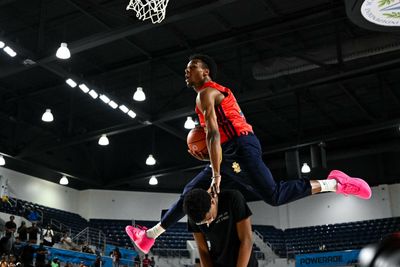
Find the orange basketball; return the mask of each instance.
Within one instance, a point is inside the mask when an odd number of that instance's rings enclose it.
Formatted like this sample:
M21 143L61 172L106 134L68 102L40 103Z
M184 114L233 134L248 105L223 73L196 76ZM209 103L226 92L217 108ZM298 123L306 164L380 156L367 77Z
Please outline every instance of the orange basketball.
M203 127L196 127L190 131L187 136L187 143L189 150L193 151L194 152L200 152L204 154L204 155L208 155L208 151L206 141L206 135Z

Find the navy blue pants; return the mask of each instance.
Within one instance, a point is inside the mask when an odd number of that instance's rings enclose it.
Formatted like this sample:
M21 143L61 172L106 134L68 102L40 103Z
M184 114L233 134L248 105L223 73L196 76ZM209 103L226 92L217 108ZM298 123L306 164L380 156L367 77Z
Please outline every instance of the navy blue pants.
M222 147L223 158L221 164L221 178L220 190L236 188L245 195L250 192L260 199L273 206L278 206L311 195L311 186L309 180L299 179L287 181L275 182L274 178L262 159L262 150L258 138L253 134L248 134L237 137L223 144ZM195 188L202 188L206 190L210 187L211 182L212 170L210 166L207 166L186 185L178 201L172 205L161 221L162 228L166 229L174 224L184 217L183 206L183 201L186 193Z

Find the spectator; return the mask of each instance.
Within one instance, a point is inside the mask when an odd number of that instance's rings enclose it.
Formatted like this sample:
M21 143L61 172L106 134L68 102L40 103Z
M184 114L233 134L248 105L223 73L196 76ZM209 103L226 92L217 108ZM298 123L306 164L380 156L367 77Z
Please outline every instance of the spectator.
M3 254L2 258L1 256L0 267L8 267L8 264L7 259L5 254Z
M36 250L36 258L35 267L42 267L46 266L46 257L47 251L43 244L42 242Z
M29 227L27 232L28 232L29 243L34 244L38 243L37 242L37 237L39 233L40 229L37 226L35 222L33 222L31 227Z
M136 267L140 267L141 261L139 256L138 254L135 258L134 262L134 266Z
M26 222L25 221L21 221L21 224L17 231L19 240L22 242L26 242L27 240L27 230L28 230L26 226Z
M148 254L145 254L145 257L142 261L142 267L150 267L150 262L151 262L149 258L148 259Z
M43 237L43 245L52 247L54 243L53 236L54 238L54 233L50 225L47 225L46 229L44 229L42 233Z
M21 253L20 258L22 265L22 266L27 267L31 267L33 266L33 262L35 249L28 243L22 248L22 252Z
M112 252L111 258L112 258L113 263L113 267L119 267L120 260L121 258L121 254L118 247L116 247Z
M60 267L60 263L58 258L56 257L54 257L51 262L51 267Z
M155 267L155 260L153 256L151 258L150 265L151 267Z
M9 237L13 237L17 227L14 221L15 219L15 217L14 216L10 216L10 221L6 222L5 226L6 236Z

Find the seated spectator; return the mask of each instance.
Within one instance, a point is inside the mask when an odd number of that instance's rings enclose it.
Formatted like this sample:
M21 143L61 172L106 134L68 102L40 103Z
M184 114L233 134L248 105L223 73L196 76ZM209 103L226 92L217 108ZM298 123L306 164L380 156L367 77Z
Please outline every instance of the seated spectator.
M1 258L0 263L0 267L8 267L8 263L7 258L5 254L3 254L3 256Z
M22 250L20 257L21 262L23 267L29 267L33 266L33 262L35 250L29 243L23 247Z
M47 225L46 230L45 228L42 232L43 238L43 245L52 247L54 243L53 236L54 238L54 233L50 225Z
M19 240L21 242L26 242L27 240L27 230L29 229L27 229L25 221L21 221L21 225L19 226L17 231Z
M61 248L69 250L81 251L80 250L78 247L72 240L69 236L67 232L64 232L63 236L60 241L61 245Z

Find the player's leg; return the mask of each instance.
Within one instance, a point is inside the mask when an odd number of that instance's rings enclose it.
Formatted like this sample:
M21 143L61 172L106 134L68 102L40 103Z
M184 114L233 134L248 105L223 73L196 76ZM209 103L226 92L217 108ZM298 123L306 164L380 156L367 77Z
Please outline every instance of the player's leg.
M253 135L244 136L238 137L236 143L236 150L232 157L228 160L232 161L237 159L239 166L240 172L233 176L241 183L246 184L249 189L261 196L263 200L270 204L275 206L285 204L298 199L317 193L327 191L332 191L338 193L349 195L353 195L367 199L371 197L371 190L367 183L361 179L349 177L345 173L338 171L332 171L326 180L314 180L298 179L287 181L276 182L273 177L270 171L263 161L261 147L257 138Z
M130 238L136 245L141 251L147 254L153 245L156 238L164 232L168 228L177 222L184 217L183 207L182 207L185 194L189 191L195 188L199 188L208 189L211 183L210 178L212 174L210 166L208 166L203 170L186 185L182 193L177 201L172 205L159 223L149 229L139 226L126 226L125 230Z

